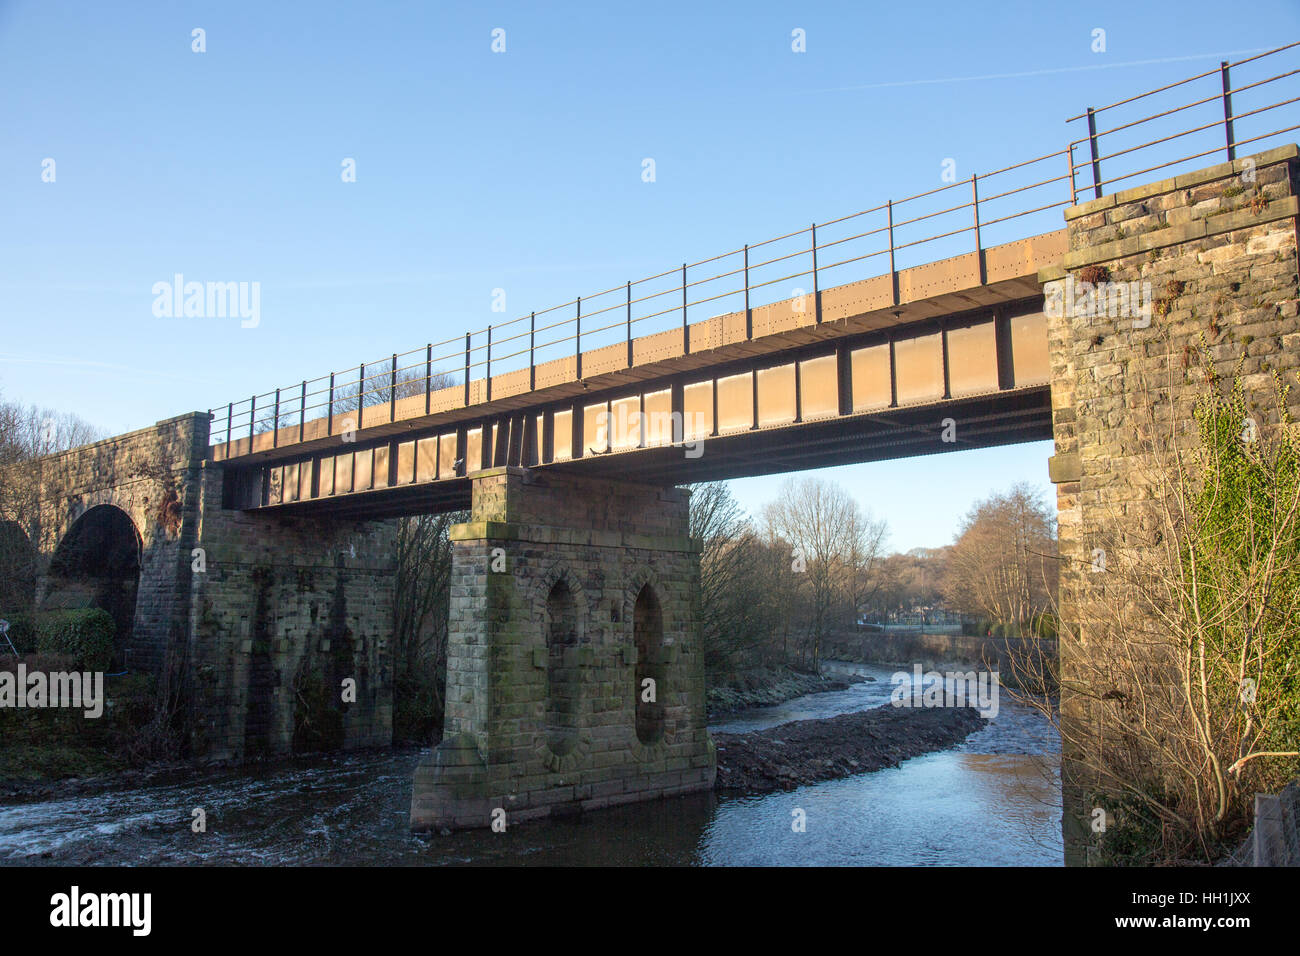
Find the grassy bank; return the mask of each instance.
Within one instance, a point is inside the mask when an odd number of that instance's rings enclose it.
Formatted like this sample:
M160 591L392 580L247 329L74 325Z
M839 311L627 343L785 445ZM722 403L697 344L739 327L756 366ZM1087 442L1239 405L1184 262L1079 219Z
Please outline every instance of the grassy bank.
M87 717L84 709L0 707L0 781L26 781L91 776L143 765L158 758L155 724L156 704L156 678L145 674L128 674L103 678L104 701L102 714L96 718ZM25 655L16 662L12 657L0 664L0 670L16 673L18 662L24 664L27 672L70 672L78 669L70 658L52 655Z

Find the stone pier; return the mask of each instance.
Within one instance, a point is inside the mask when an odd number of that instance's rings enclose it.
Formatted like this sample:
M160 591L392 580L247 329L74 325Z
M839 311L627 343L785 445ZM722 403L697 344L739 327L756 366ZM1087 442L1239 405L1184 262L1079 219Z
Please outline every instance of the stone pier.
M189 620L193 751L211 759L238 759L295 752L391 745L392 736L393 682L392 620L394 594L395 522L262 515L223 508L223 478L220 467L205 462L200 482L195 534L203 552L203 572L191 572Z
M1096 700L1106 688L1079 687L1078 665L1101 632L1095 609L1116 599L1105 574L1090 573L1096 551L1118 549L1137 565L1161 529L1147 454L1153 428L1168 433L1173 415L1185 415L1191 399L1208 387L1206 359L1226 387L1240 371L1248 402L1272 407L1275 375L1291 387L1288 403L1292 419L1300 419L1300 323L1297 294L1297 196L1300 192L1300 164L1294 144L1082 203L1066 210L1070 250L1061 267L1039 273L1041 281L1149 289L1151 309L1144 317L1131 306L1048 310L1056 453L1049 466L1057 491L1062 619L1070 626L1061 641L1064 818L1067 863L1083 862L1081 848L1088 838L1084 748L1102 749L1120 736L1125 715L1112 700ZM1276 418L1258 422L1261 429L1277 428Z
M416 769L411 819L413 829L487 827L497 818L512 822L712 788L715 772L714 750L706 728L704 679L697 610L700 544L688 536L688 491L502 467L474 474L471 521L455 527L444 741Z

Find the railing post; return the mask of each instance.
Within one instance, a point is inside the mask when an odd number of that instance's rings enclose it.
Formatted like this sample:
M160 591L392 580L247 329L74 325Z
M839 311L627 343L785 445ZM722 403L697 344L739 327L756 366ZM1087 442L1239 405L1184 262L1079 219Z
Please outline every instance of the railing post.
M1094 110L1088 106L1087 114L1092 171L1094 186L1094 198L1101 198L1102 194L1100 163Z
M535 311L530 314L530 340L529 351L530 391L535 390Z
M397 354L393 352L392 359L390 385L390 422L395 422L395 409L397 385Z
M250 399L250 415L249 438L249 453L253 452L253 444L255 420L256 393Z
M280 388L275 389L275 400L272 425L273 441L273 448L278 447L278 436L280 412Z
M228 404L227 426L225 434L225 442L228 446L231 441L233 413L233 401ZM227 452L227 456L229 458L230 450L228 447Z
M362 411L364 402L365 386L365 365L363 362L359 367L359 387L357 399L358 405L356 427L359 430L362 426Z
M426 348L426 404L425 411L426 415L430 413L431 403L432 354L432 346L430 342Z
M327 424L327 436L332 436L332 429L334 413L335 393L335 373L331 372L330 375L328 400L329 406Z
M690 354L687 289L687 264L683 262L682 269L682 319L683 341L683 352L686 356Z
M1229 63L1221 60L1222 100L1223 104L1227 157L1230 162L1235 160L1235 145L1231 99L1231 88L1229 72Z
M298 442L302 443L304 439L306 401L307 381L303 380L301 388L300 411L300 422Z
M821 324L822 316L819 289L818 264L817 255L816 226L814 222L811 226L811 241L813 289L815 316L815 324Z
M487 329L486 361L485 384L485 401L491 401L491 370L492 348L492 326L490 323Z
M982 246L979 210L978 179L977 174L972 174L971 180L972 190L972 203L974 219L974 226L975 248L977 259L978 278L981 285L986 284L986 273Z
M1073 149L1074 143L1070 143L1067 148L1066 152L1069 169L1071 200L1071 205L1077 205L1077 193L1075 175L1075 165L1073 161Z
M576 379L581 380L582 376L581 331L581 297L578 297L576 301L575 336L575 355Z
M464 379L464 406L468 407L470 403L470 373L471 365L470 361L471 349L471 333L467 332L465 336L465 356Z
M633 345L632 320L631 309L631 283L629 280L626 285L626 327L627 349L627 367L630 369L633 365L634 356Z
M750 307L750 302L748 250L748 244L744 245L744 294L746 326L746 336L747 340L752 340L753 336L752 319L752 315Z
M887 201L889 253L889 264L891 279L891 294L893 305L897 306L899 303L898 286L895 259L894 225L892 213L892 199Z

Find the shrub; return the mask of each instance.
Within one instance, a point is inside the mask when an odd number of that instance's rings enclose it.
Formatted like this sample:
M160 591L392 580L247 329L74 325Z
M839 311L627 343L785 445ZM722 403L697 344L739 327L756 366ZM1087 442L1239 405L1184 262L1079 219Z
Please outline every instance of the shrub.
M45 612L37 616L36 631L36 650L42 653L67 655L77 661L77 666L90 671L103 671L108 669L114 654L115 623L110 615L101 608Z

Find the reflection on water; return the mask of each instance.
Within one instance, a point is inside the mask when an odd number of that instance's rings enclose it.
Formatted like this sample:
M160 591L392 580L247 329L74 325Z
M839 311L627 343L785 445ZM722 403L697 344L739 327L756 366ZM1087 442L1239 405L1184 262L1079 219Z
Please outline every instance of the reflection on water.
M327 755L269 767L183 775L175 781L0 808L0 862L7 864L312 864L708 865L1060 865L1062 857L1056 735L1041 717L1008 702L1004 693L998 718L954 749L910 759L898 767L769 795L721 800L709 793L611 809L576 818L518 825L499 835L486 830L417 838L407 830L412 774L419 755L412 751ZM734 732L875 707L889 699L891 668L840 665L878 679L838 692L814 695L716 722L715 729ZM205 809L208 833L191 833L191 810ZM790 827L796 807L806 814L806 832L796 833Z
M1060 865L1058 797L1049 781L1022 756L945 753L920 756L894 768L797 789L791 792L730 801L720 805L702 838L701 863L732 865ZM794 809L804 810L807 832L793 832Z

